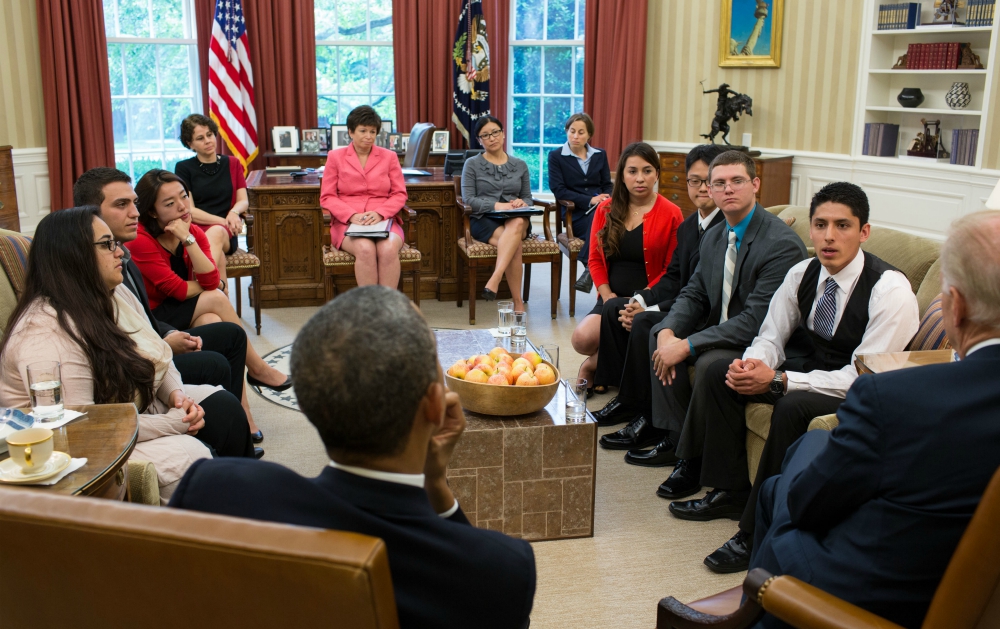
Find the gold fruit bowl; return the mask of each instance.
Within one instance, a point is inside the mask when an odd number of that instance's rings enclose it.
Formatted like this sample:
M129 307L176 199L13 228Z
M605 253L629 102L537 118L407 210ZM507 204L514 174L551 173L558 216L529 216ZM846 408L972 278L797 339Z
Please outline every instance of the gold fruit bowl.
M476 413L499 416L515 416L537 412L546 406L556 394L561 378L559 370L554 366L546 362L556 374L556 381L548 385L526 386L505 386L470 382L445 374L446 383L449 389L459 395L463 408Z

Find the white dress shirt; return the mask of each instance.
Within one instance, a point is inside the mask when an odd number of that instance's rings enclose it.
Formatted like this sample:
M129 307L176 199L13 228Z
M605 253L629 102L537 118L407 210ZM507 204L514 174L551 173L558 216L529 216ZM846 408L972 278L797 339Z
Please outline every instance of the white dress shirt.
M903 351L919 327L919 314L916 298L906 277L898 271L886 271L873 287L868 306L869 320L860 344L855 349L848 364L836 371L817 370L807 373L787 371L787 391L809 391L833 397L846 398L846 393L857 377L854 361L857 354ZM801 279L812 259L807 259L792 267L774 295L759 333L744 354L743 359L758 359L774 370L785 361L785 345L800 322L798 292ZM837 307L833 327L835 334L850 297L864 268L864 254L860 250L856 257L843 269L833 277L837 284ZM829 273L824 266L820 271L815 298L806 324L809 330L813 330L813 320L817 303L824 292Z
M376 470L360 467L340 464L335 461L331 460L329 465L334 468L348 473L367 478L417 487L423 489L425 486L425 474L413 474L395 473ZM437 515L443 518L448 518L455 514L460 506L457 499L452 507L446 511Z

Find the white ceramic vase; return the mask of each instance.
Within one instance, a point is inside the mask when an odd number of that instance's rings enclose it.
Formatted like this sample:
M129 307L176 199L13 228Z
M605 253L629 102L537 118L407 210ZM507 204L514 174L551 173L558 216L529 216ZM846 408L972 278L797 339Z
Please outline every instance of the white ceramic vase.
M965 109L971 102L971 95L968 82L955 82L945 96L945 100L948 106L953 109Z

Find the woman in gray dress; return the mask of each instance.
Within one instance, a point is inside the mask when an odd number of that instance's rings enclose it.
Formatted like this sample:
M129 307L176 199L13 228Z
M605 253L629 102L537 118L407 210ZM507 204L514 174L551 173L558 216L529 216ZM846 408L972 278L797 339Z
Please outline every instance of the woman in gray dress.
M472 207L473 213L470 222L472 239L496 246L498 251L495 269L483 290L482 297L489 302L495 300L501 278L505 275L512 294L515 310L522 310L524 306L521 296L522 263L522 242L530 232L529 218L496 219L486 214L493 212L532 207L530 180L527 163L504 152L504 135L501 122L492 116L482 116L476 123L474 131L487 152L469 159L465 164L462 176L462 194L464 201Z

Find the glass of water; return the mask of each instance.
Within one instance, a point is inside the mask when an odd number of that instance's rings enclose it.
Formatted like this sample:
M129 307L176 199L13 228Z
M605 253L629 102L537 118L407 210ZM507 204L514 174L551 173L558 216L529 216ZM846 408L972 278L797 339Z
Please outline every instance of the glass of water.
M511 332L511 328L513 321L514 301L497 301L498 315L498 330L502 336L509 336Z
M566 416L567 422L582 422L585 418L587 410L586 403L586 394L588 382L586 379L565 379L566 387Z
M559 346L555 344L544 344L538 346L539 353L542 358L558 369L559 367Z
M28 364L27 369L32 414L36 421L43 423L55 421L62 419L64 410L61 388L60 365L59 361L45 361Z
M517 343L524 343L526 339L526 327L527 313L523 311L513 311L513 320L511 330L512 336L512 340Z

